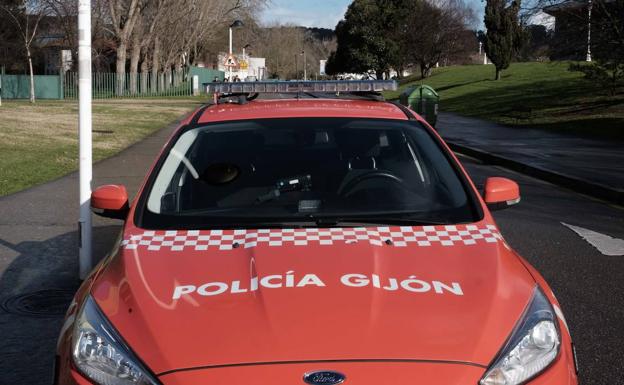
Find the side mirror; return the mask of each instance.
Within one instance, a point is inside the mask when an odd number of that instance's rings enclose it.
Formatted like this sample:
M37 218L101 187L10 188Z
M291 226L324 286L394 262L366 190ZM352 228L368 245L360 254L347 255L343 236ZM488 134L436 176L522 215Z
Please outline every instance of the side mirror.
M490 210L500 210L514 205L520 202L520 196L519 187L517 183L509 179L500 177L490 177L485 181L484 196L485 202Z
M111 218L125 220L129 210L128 196L126 188L122 185L105 185L99 187L92 192L91 199L91 207L93 212L98 215Z

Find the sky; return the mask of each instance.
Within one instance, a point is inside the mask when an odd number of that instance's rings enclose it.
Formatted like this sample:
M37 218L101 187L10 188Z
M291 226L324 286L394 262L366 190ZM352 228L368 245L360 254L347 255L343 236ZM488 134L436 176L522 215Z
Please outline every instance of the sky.
M325 28L334 29L338 21L342 19L347 8L352 0L270 0L268 6L263 13L261 19L266 24L276 23L285 24L292 24L300 26ZM483 19L485 0L463 0L474 9L476 18L475 23L471 28L484 30ZM543 24L550 28L554 28L554 19L543 13L539 13L529 19L529 23Z
M268 24L277 22L282 24L287 23L309 27L318 27L334 29L335 25L341 20L351 0L271 0L267 8L262 15L262 21Z
M291 23L297 25L311 27L319 27L333 29L339 20L341 20L351 0L271 0L261 19L266 24L275 23ZM482 23L484 3L480 0L464 0L471 4L477 13L477 28L482 28Z

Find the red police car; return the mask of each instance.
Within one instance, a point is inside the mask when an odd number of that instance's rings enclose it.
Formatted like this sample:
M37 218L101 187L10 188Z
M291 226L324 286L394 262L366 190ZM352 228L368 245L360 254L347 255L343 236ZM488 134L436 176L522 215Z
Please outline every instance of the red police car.
M394 384L577 385L572 341L558 302L542 276L507 245L489 211L519 203L519 186L509 179L491 177L479 192L449 148L423 119L405 107L381 100L373 92L397 87L392 81L211 84L214 91L227 93L188 117L175 131L148 174L136 198L130 203L124 186L106 185L94 190L91 207L100 215L125 219L123 230L110 255L101 261L76 294L59 337L56 370L56 384L157 385ZM254 93L290 93L290 98L253 100Z

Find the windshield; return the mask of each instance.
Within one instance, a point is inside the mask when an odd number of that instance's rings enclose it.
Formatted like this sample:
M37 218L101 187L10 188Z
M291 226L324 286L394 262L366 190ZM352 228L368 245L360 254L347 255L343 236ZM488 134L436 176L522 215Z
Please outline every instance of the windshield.
M374 223L399 224L449 224L471 222L476 219L470 199L460 178L430 134L416 122L374 119L329 118L288 118L218 123L190 129L182 133L171 147L152 182L139 223L145 228L201 228L325 226Z

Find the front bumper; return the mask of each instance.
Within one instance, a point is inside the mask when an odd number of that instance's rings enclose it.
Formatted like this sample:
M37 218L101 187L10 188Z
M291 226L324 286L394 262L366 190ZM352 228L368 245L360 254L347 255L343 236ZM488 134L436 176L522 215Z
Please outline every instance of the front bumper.
M395 360L389 361L364 360L358 361L288 363L233 365L179 370L160 375L159 379L163 385L182 385L199 384L222 385L271 385L280 384L305 385L303 378L305 373L320 370L330 370L342 373L346 376L345 384L378 385L384 384L403 385L426 384L449 385L471 384L476 385L487 368L477 365L458 363ZM562 353L555 363L539 376L526 385L578 385L570 349L563 349ZM70 367L65 373L60 373L58 385L88 385L92 383Z

